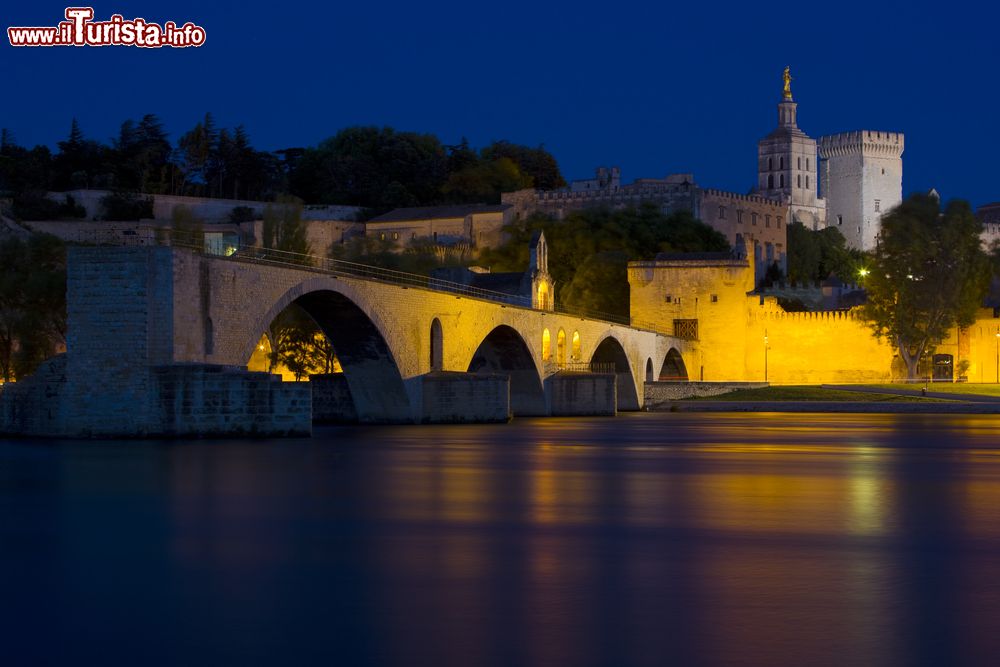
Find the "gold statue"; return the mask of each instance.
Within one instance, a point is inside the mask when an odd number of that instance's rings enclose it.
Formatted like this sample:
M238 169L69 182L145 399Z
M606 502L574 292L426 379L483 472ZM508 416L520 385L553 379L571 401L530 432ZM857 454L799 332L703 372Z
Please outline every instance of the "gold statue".
M784 101L792 101L791 84L792 78L790 74L790 67L786 66L784 70L783 77L783 82L784 84L783 91Z

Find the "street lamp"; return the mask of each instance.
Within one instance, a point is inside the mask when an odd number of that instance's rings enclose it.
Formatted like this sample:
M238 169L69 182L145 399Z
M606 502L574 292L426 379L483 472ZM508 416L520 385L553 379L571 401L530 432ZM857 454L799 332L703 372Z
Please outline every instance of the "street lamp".
M997 327L997 384L1000 384L1000 327Z
M767 331L765 328L764 339L763 337L764 347L764 382L766 383L768 380L768 338ZM1000 341L1000 333L998 333L998 341ZM1000 345L1000 342L997 343Z

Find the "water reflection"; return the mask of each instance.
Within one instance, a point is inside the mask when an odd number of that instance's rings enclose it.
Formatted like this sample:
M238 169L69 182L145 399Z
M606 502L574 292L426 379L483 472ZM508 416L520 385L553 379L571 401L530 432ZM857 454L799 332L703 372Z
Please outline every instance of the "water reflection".
M302 441L41 444L0 441L0 562L4 599L20 612L10 626L14 650L45 661L162 664L221 662L480 665L759 664L991 664L1000 647L1000 423L990 417L674 414L599 420L525 420L506 426L330 428Z

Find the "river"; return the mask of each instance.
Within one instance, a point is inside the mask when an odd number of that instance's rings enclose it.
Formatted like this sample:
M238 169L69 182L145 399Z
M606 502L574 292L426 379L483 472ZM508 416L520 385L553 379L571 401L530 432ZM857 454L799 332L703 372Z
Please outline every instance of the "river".
M0 597L3 664L196 665L202 664L331 665L996 665L1000 656L1000 418L989 416L659 413L603 419L520 419L506 425L317 428L313 439L156 442L61 442L0 440Z

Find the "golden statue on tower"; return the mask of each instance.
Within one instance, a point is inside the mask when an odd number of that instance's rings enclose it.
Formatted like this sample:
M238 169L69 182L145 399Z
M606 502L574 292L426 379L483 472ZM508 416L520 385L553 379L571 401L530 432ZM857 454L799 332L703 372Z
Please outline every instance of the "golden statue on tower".
M784 69L783 78L783 96L785 101L792 101L791 85L792 77L790 74L790 67L786 66Z

